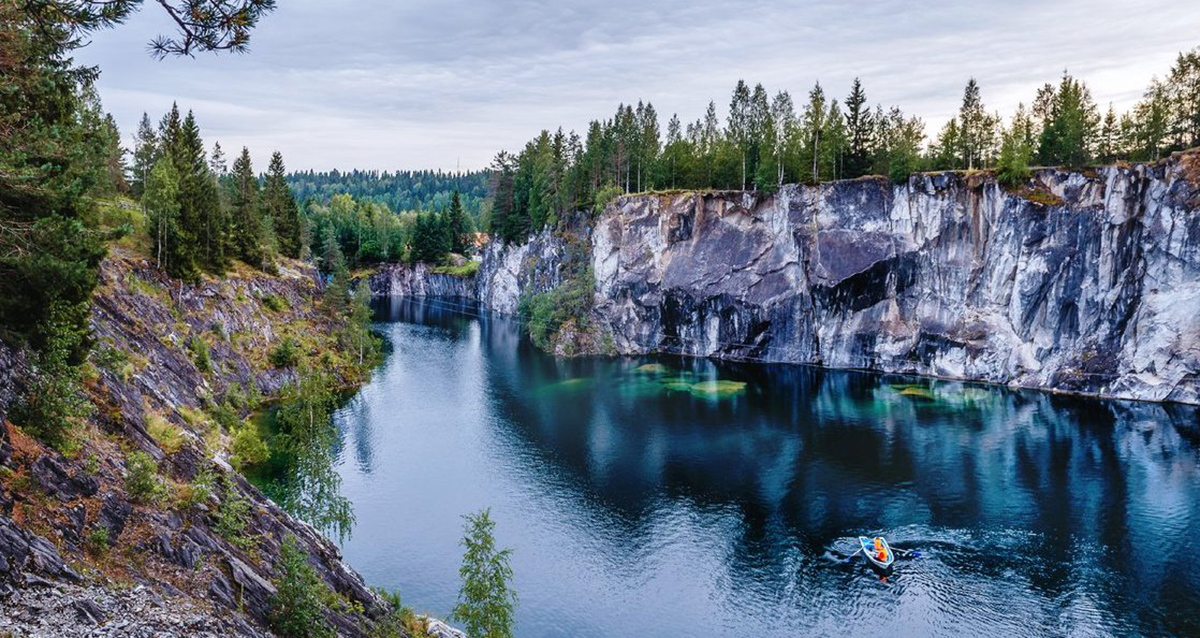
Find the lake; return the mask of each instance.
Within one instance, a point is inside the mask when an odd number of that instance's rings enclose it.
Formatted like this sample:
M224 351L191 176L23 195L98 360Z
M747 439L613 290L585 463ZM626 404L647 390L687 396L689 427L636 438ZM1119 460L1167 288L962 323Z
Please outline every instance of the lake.
M966 384L786 365L735 364L673 357L556 359L535 350L514 322L453 301L395 299L378 307L379 328L392 349L371 380L335 417L341 434L338 468L357 519L343 554L371 585L395 589L415 610L445 617L456 601L463 514L491 507L499 546L513 548L514 586L519 595L516 636L554 636L1039 635L1200 634L1200 491L1200 420L1196 408L1095 400ZM844 561L858 534L885 535L894 546L919 551L884 578L858 560Z

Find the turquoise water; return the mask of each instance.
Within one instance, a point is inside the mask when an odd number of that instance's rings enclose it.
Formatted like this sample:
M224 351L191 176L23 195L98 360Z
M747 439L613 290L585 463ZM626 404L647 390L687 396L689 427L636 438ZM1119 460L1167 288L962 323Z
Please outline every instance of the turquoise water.
M1200 635L1200 511L1200 421L1194 408L1094 401L968 385L776 365L725 364L676 358L558 360L535 351L510 320L479 317L449 301L394 301L380 309L380 328L393 349L371 382L336 415L342 438L338 468L358 519L343 553L369 584L399 590L406 605L446 616L456 600L462 515L490 506L500 545L513 548L519 636L1048 635ZM884 534L894 546L920 551L884 579L859 562L842 562L860 534Z

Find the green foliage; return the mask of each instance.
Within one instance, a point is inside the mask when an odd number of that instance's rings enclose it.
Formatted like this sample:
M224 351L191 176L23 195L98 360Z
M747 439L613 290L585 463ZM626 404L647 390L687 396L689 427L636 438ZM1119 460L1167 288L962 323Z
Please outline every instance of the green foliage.
M157 501L164 497L166 493L166 488L158 473L158 465L149 455L141 451L136 451L129 454L126 459L127 473L125 480L125 488L131 499L139 503L149 503Z
M304 371L298 384L288 390L275 413L276 433L271 442L272 463L282 466L278 483L268 490L276 501L286 510L318 528L344 537L352 525L354 519L350 503L340 492L341 479L334 466L337 432L331 418L339 400L331 378L319 367Z
M1082 82L1065 73L1057 89L1052 89L1048 94L1044 93L1043 102L1048 102L1048 108L1045 113L1038 154L1040 162L1047 165L1064 165L1074 168L1081 168L1091 160L1091 146L1100 120L1089 90Z
M286 336L281 340L269 354L269 360L272 365L277 368L286 368L294 366L299 362L300 353L300 349L295 339L290 336Z
M272 156L263 188L261 200L265 216L271 220L281 254L294 258L300 258L301 242L301 222L299 210L296 200L287 183L282 155L277 151Z
M450 206L455 192L459 192L464 210L470 218L477 220L483 209L483 202L487 192L488 173L484 171L453 173L437 171L409 171L385 172L356 170L348 171L316 172L310 171L288 174L287 179L299 202L311 200L326 205L338 194L346 195L360 202L370 202L392 211L438 210Z
M88 533L87 540L87 547L90 552L96 555L103 555L110 549L110 536L108 528L96 526Z
M72 320L64 318L63 313L52 311L49 325L43 328L46 346L32 357L32 377L26 390L9 412L9 418L34 437L60 451L69 451L77 445L75 438L79 423L93 409L82 387L79 368L71 363L72 354L79 350L83 335Z
M194 335L189 339L188 346L190 353L191 351L193 361L200 372L205 373L212 371L209 347L206 341L198 335Z
M267 461L270 456L270 451L259 433L257 426L252 422L244 422L231 430L232 438L230 464L239 471L248 466L259 465Z
M146 431L166 454L173 454L181 449L184 441L183 434L179 427L172 423L162 415L151 411L146 416Z
M398 638L419 637L425 633L423 624L416 617L411 608L404 606L399 593L380 588L373 588L386 605L386 612L371 624L368 634L371 638Z
M181 509L188 511L208 502L215 492L216 480L210 468L206 467L199 471L190 484L184 487L179 504Z
M274 312L281 312L289 308L287 301L283 298L277 295L271 294L267 294L262 297L262 302L265 307Z
M250 503L237 490L229 478L222 475L222 493L220 501L214 515L214 528L217 533L242 549L247 549L253 545L253 539L244 533L250 522Z
M333 629L326 624L322 600L327 588L308 561L308 556L299 546L295 538L289 535L283 541L279 562L280 576L275 582L277 592L271 602L270 627L277 634L291 638L331 638L336 635Z
M414 262L422 262L428 264L439 264L444 261L452 246L451 229L445 216L434 213L419 213L416 217L409 245L409 257Z
M437 266L430 269L430 272L434 274L443 274L461 277L470 277L475 275L481 266L480 262L471 260L456 266L452 265Z
M597 191L594 198L593 213L598 215L611 203L624 193L621 188L613 184L606 184Z
M511 638L514 612L517 601L516 594L509 585L513 575L510 563L512 549L496 549L494 534L495 524L491 519L489 509L483 509L479 513L465 515L464 536L461 542L465 549L460 572L461 583L458 601L453 610L452 617L463 624L468 635L474 638Z
M519 313L534 344L544 350L551 350L553 346L553 339L561 326L568 321L573 321L577 327L586 327L594 298L594 277L591 268L587 266L553 290L523 298L519 307Z

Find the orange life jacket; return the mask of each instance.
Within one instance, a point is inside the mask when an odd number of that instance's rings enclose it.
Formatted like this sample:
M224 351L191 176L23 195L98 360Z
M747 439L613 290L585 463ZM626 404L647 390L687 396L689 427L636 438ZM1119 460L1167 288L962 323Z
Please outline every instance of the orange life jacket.
M874 540L874 546L877 553L877 557L879 561L886 561L887 557L887 552L883 545L881 538L877 537Z

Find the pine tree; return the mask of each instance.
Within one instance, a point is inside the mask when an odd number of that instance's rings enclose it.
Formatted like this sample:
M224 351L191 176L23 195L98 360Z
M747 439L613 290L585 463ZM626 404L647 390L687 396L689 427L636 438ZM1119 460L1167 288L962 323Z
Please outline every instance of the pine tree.
M459 193L456 189L453 194L449 210L449 230L451 238L451 251L463 255L467 254L470 248L469 238L468 219L462 207Z
M855 77L850 95L846 99L846 127L848 140L845 171L845 177L852 178L867 174L870 169L870 160L873 128L870 108L866 104L865 92L859 79Z
M1039 145L1039 160L1046 165L1064 165L1074 168L1082 168L1091 158L1091 148L1098 118L1090 92L1084 84L1065 72L1057 89L1039 95L1039 100L1049 100Z
M287 257L300 258L301 242L301 225L298 207L294 196L286 181L286 173L281 153L275 151L272 156L262 194L264 213L272 219L274 231L281 253Z
M1001 183L1013 188L1025 182L1030 174L1030 161L1034 152L1032 131L1033 124L1022 103L1014 116L1011 126L1002 136L1002 143L998 163L998 178Z
M271 240L265 236L269 228L264 222L263 213L259 198L259 182L253 170L249 150L244 146L242 152L233 164L230 182L231 186L231 223L234 252L239 259L257 267L264 267L269 262L267 249Z
M979 88L975 79L971 78L964 90L963 99L957 119L959 150L958 154L959 160L957 168L973 170L978 166L983 167L985 152L990 140L989 119L983 107Z
M135 144L133 156L133 164L131 168L131 191L134 196L140 198L145 191L146 181L159 156L158 138L147 114L143 113L135 139Z

